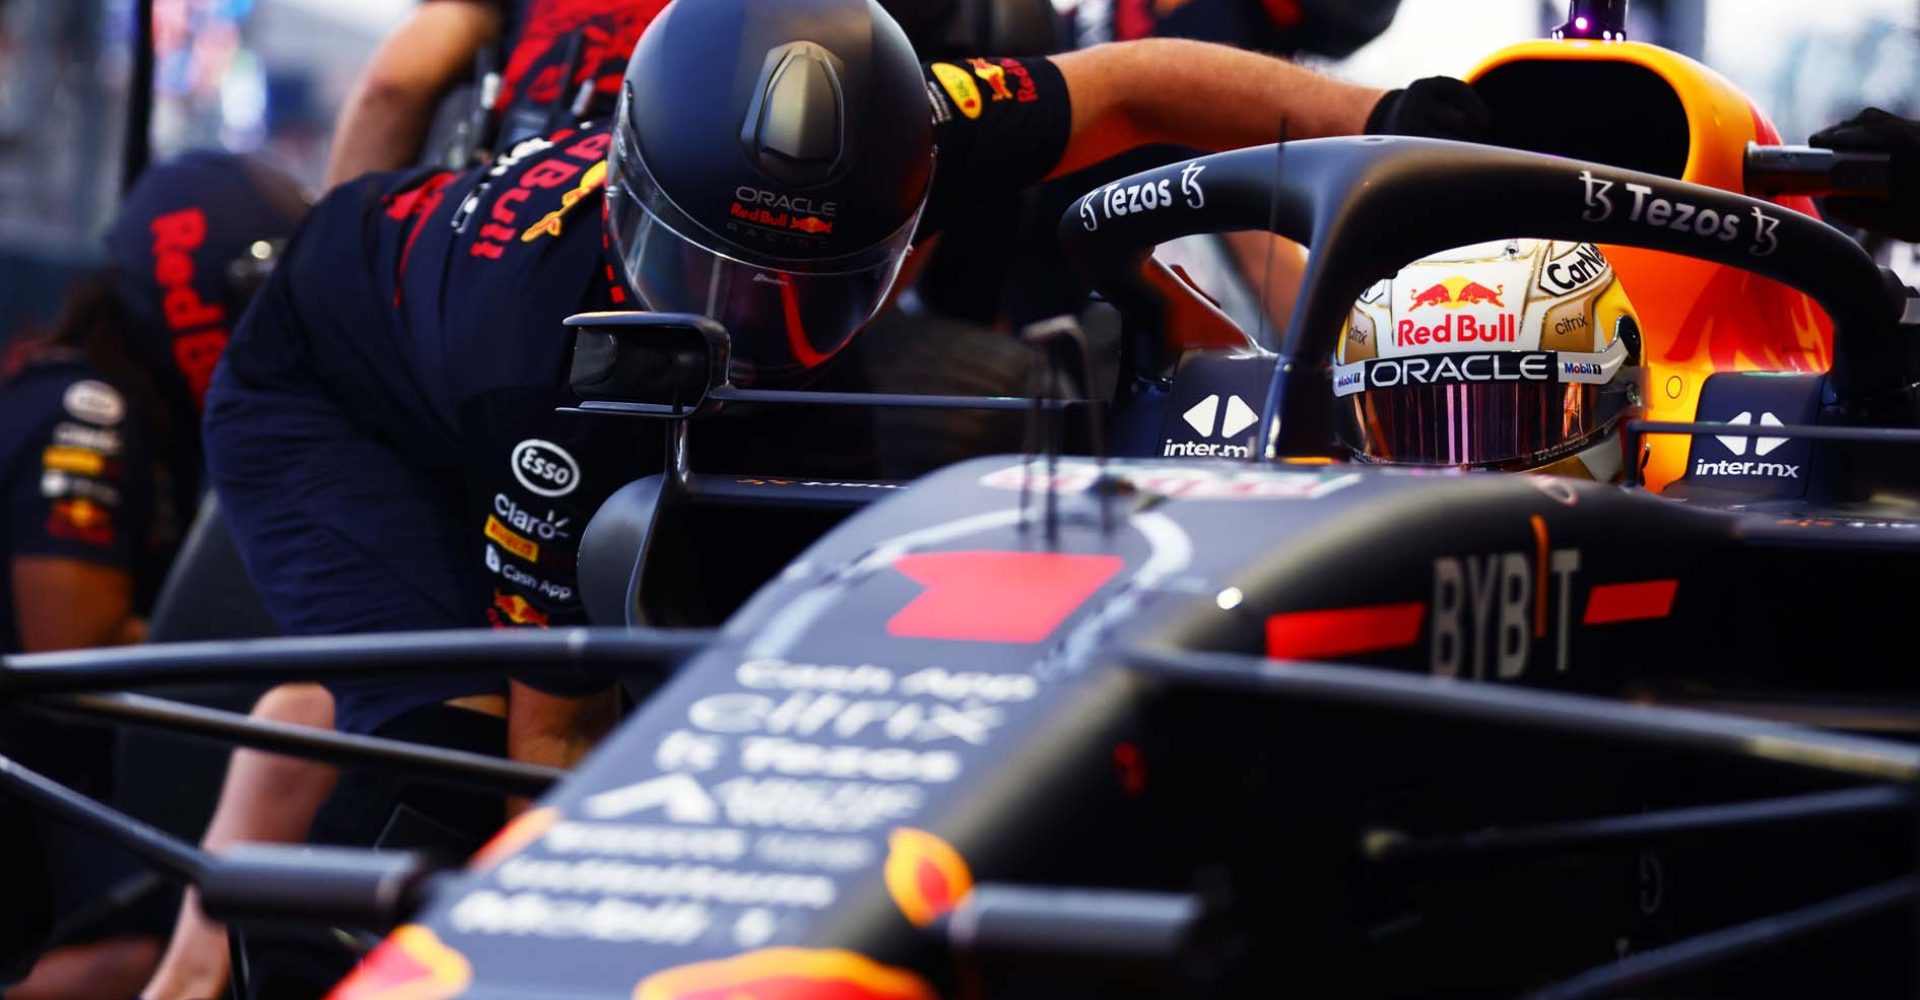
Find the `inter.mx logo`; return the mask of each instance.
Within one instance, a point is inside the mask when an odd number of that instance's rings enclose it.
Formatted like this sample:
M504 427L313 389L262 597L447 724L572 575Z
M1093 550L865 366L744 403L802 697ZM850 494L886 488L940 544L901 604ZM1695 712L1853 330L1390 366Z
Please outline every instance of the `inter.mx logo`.
M1731 460L1709 461L1703 459L1696 462L1694 473L1698 475L1741 476L1765 476L1797 480L1800 476L1800 465L1748 460ZM1726 436L1716 435L1716 439L1734 456L1746 456L1750 440L1755 458L1763 458L1788 442L1787 437L1760 437ZM1735 426L1751 426L1754 422L1752 411L1743 411L1725 423ZM1758 422L1761 427L1783 427L1783 423L1774 413L1762 412Z
M1164 444L1163 456L1172 457L1206 457L1247 458L1251 453L1251 445L1227 443L1243 434L1258 422L1260 416L1238 395L1226 395L1224 408L1220 394L1211 394L1182 414L1182 419L1203 438L1218 437L1224 441L1179 442L1169 439Z

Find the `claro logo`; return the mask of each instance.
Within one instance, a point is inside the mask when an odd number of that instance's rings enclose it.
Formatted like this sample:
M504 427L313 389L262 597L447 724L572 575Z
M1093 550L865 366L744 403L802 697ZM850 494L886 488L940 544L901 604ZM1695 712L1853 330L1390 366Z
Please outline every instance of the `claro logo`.
M837 202L820 201L804 196L791 196L746 186L736 187L735 199L745 204L763 206L777 211L794 212L831 219L837 215Z

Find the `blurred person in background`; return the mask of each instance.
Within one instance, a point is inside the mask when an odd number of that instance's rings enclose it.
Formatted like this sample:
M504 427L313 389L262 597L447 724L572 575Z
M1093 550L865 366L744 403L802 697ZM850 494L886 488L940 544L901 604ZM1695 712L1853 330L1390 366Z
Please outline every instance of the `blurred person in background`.
M140 642L146 614L200 488L199 407L226 339L272 259L275 244L290 235L307 205L295 183L249 157L195 152L151 168L131 191L105 235L108 265L76 286L53 332L15 344L0 365L0 494L6 506L0 545L0 652L35 652ZM153 965L165 919L165 899L150 892L141 906L116 907L113 894L143 871L132 859L89 834L57 828L44 835L58 914L55 946L7 998L129 998ZM112 794L112 733L0 712L0 752L98 800Z

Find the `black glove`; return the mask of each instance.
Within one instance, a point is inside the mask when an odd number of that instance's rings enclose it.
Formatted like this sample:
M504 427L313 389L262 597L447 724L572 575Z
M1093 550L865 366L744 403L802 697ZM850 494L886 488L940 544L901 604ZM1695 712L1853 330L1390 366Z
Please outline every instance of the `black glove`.
M1405 88L1388 92L1372 110L1365 127L1365 133L1425 137L1479 142L1491 139L1494 125L1493 114L1477 93L1465 82L1449 77L1439 76L1417 80Z
M1882 197L1845 196L1821 199L1823 211L1830 217L1856 227L1908 242L1920 242L1920 124L1877 108L1869 108L1850 119L1812 135L1810 145L1841 151L1887 153L1892 158L1892 183L1889 195Z

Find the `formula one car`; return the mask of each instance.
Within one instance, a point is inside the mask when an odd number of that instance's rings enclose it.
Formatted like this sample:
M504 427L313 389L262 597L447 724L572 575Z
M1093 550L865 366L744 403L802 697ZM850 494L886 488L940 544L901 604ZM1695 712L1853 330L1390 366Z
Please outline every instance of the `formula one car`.
M726 385L727 332L696 316L578 316L575 385L589 414L663 421L678 451L718 406L800 404L1027 408L1040 455L980 457L906 485L706 475L682 464L616 493L582 539L581 590L602 629L539 635L298 640L10 658L0 696L75 715L153 720L352 764L374 760L517 793L554 783L554 773L342 736L302 735L87 690L245 674L278 678L541 660L628 677L641 704L618 733L457 871L413 855L265 852L208 859L11 768L0 781L40 806L109 831L199 887L216 915L398 926L332 994L336 999L477 997L775 998L1417 996L1885 996L1913 990L1916 778L1905 598L1920 580L1911 447L1920 442L1914 297L1842 234L1788 207L1681 178L1727 159L1697 137L1725 108L1671 85L1685 159L1606 159L1408 139L1332 139L1240 150L1153 169L1086 195L1062 221L1061 240L1125 322L1113 421L1089 421L1095 455L1054 454L1094 368L1064 325L1039 338L1061 360L1028 400L824 396ZM1636 423L1634 478L1672 480L1663 493L1570 478L1345 463L1333 429L1333 358L1357 300L1404 263L1456 246L1517 237L1601 244L1631 288L1635 249L1705 262L1661 277L1791 306L1700 337L1694 354L1652 339L1663 296L1638 297L1663 406ZM1153 246L1180 235L1264 228L1312 247L1306 286L1278 350L1180 351L1193 309L1141 275ZM1716 80L1671 55L1615 41L1493 64L1571 80ZM735 533L700 531L701 518L831 527L765 575ZM676 582L734 571L764 578L722 622L704 622ZM1246 461L1098 455L1106 429L1124 452L1160 454L1195 435L1242 449ZM1742 372L1772 357L1786 374Z

